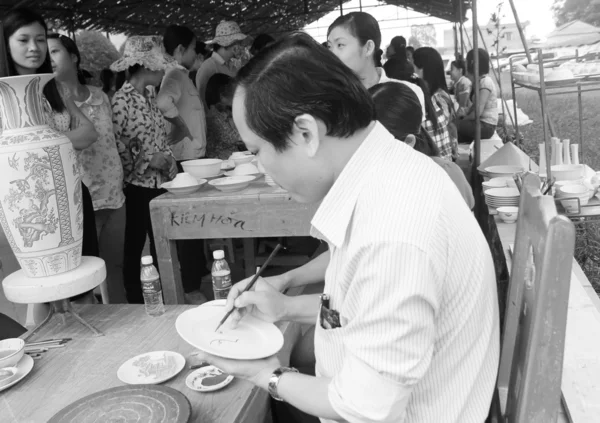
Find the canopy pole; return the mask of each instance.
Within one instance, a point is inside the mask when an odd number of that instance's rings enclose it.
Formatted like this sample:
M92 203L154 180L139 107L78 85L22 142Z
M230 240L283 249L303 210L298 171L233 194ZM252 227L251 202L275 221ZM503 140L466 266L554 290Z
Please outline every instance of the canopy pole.
M339 1L340 7L340 15L342 16L344 15L343 10L343 0L341 0Z
M529 64L532 64L533 62L529 49L528 45L518 14L513 0L509 0L509 1L517 27ZM554 125L548 114L547 121L551 137L555 137L556 133ZM544 60L538 55L538 61L541 62ZM540 97L541 102L542 100L541 95L541 91L539 91ZM516 102L516 98L512 100Z
M531 55L529 51L528 43L521 24L515 5L513 0L509 0L510 5L512 10L520 37L523 44L528 61L531 64L533 61Z
M473 99L473 109L475 112L475 127L474 150L474 154L472 170L472 185L476 202L476 216L480 216L482 211L481 192L481 186L479 180L478 168L480 164L481 136L480 132L481 128L479 109L480 94L479 90L480 86L479 76L479 41L477 11L477 0L472 0L472 7L473 33L473 56L474 64L473 68L474 74L473 90L474 94Z
M463 16L464 18L463 5L463 0L459 0L459 22L460 34L460 38L461 50L460 48L461 59L465 59L464 48L464 40L463 35L464 29L463 20L464 22Z

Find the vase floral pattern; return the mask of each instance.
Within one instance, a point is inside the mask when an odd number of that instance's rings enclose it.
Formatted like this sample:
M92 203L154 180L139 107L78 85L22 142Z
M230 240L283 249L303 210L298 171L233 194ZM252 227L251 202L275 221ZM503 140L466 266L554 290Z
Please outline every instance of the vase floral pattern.
M75 269L80 265L83 228L81 176L75 151L69 139L47 125L42 90L45 84L54 77L50 74L0 78L0 115L3 128L0 137L0 222L11 247L24 272L30 277L42 277L55 275Z

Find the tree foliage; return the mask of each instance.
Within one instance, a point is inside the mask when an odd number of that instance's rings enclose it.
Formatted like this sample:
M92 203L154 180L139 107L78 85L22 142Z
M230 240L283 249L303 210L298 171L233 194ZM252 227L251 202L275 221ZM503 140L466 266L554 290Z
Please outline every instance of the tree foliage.
M580 20L591 25L600 26L600 1L596 0L555 0L552 8L556 25L560 26L575 20Z
M82 31L76 34L76 42L82 56L81 67L95 75L105 68L109 68L112 63L120 58L120 55L116 48L108 38L100 32L94 31Z
M427 24L425 25L415 25L411 26L411 35L410 40L413 41L408 43L416 48L421 47L436 47L437 43L436 28L431 24Z

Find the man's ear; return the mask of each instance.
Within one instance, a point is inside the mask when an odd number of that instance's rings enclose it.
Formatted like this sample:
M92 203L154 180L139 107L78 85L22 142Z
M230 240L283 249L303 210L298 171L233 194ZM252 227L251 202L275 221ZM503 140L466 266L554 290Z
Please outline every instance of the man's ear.
M410 147L414 148L416 143L416 139L415 135L411 134L408 134L405 139L405 143L409 145Z
M305 148L309 157L314 157L316 154L320 146L320 137L318 124L314 117L308 114L304 114L295 118L292 130L291 138L294 143Z

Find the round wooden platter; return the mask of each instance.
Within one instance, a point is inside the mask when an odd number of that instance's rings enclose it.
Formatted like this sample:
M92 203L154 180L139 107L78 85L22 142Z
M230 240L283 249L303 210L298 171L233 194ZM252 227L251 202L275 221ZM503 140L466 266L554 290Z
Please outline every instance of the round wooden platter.
M113 422L134 423L187 423L191 415L191 406L188 399L180 392L170 387L151 385L134 385L117 387L95 393L81 399L61 410L50 419L48 423L80 423L84 422L105 423Z

